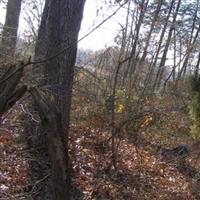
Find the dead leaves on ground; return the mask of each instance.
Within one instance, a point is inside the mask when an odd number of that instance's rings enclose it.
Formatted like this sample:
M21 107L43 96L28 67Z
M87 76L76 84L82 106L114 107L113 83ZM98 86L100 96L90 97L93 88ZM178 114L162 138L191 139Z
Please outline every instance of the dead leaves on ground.
M94 144L96 143L95 134L96 131L90 127L72 125L71 130L71 135L74 135L71 141L73 156L72 154L74 176L73 181L74 187L76 187L82 192L81 199L87 200L98 199L114 199L123 200L128 199L133 200L158 199L165 200L174 199L197 200L190 190L190 182L181 174L173 163L163 161L159 156L152 153L150 146L142 147L136 146L126 138L121 140L117 158L118 160L118 167L117 171L113 170L110 163L111 153L108 146L106 151L98 151ZM107 133L103 133L101 138L105 138ZM78 200L81 197L77 197Z
M2 198L7 200L14 199L13 195L23 192L23 188L27 185L28 181L28 171L26 158L21 154L25 146L23 144L16 142L19 139L20 135L16 134L11 131L0 129L0 193L2 194Z

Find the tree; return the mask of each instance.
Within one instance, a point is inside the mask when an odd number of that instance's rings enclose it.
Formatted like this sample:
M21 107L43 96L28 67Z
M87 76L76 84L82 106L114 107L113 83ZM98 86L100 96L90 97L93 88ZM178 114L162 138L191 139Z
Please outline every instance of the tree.
M85 1L86 0L61 0L57 1L51 0L46 0L38 37L36 44L35 57L36 62L41 59L45 59L44 63L33 67L41 67L42 71L44 74L45 83L49 86L51 98L44 100L37 90L33 89L31 91L32 94L37 106L43 122L45 134L42 133L42 138L46 137L49 158L51 166L52 178L51 178L53 198L55 200L63 200L69 198L69 193L70 177L68 155L68 138L70 115L70 110L74 67L76 59L78 35L81 23Z
M159 0L157 4L157 5L154 16L153 17L150 27L150 29L147 36L146 43L144 47L143 53L141 59L142 63L144 61L147 55L147 51L151 37L151 36L153 32L153 30L158 19L162 4L163 4L163 0Z
M22 0L8 0L7 7L6 18L5 23L3 28L2 37L0 45L0 57L1 59L4 58L4 60L10 59L13 60L15 53L16 44L17 40L17 34L18 30L19 20L20 13Z
M165 64L167 56L168 51L169 49L170 43L172 36L173 30L176 28L174 28L176 20L178 13L180 7L181 1L179 0L176 7L175 14L174 12L172 23L170 27L166 42L163 54L160 62L158 71L156 75L155 84L154 82L154 87L155 89L156 85L159 87L161 83L161 81L163 77Z

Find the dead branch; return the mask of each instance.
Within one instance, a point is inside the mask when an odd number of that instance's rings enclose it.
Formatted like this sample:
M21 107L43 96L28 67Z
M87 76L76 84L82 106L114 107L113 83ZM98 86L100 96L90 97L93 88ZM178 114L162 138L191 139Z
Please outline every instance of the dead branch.
M8 69L4 74L0 80L0 117L8 111L24 94L27 90L27 86L23 85L17 88L23 75L24 68L24 64L22 62L16 65L11 65ZM5 77L9 77L4 81ZM11 76L9 75L14 74Z

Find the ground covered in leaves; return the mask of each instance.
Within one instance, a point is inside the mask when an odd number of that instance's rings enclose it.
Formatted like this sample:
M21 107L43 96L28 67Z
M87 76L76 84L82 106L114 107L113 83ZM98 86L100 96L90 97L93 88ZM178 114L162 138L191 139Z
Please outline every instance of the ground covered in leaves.
M108 127L108 120L103 119L103 115L96 113L87 117L79 123L74 123L74 119L71 125L70 152L72 163L72 182L74 194L74 199L91 200L123 200L127 199L134 200L174 200L178 199L185 200L200 200L200 171L199 144L192 140L189 134L190 128L190 121L187 114L187 109L178 108L165 104L165 107L158 107L151 112L147 112L141 117L134 121L135 126L133 130L130 125L129 129L123 129L117 140L117 168L114 169L111 162L111 154L110 135ZM12 111L7 117L6 123L3 124L0 130L0 200L10 200L31 199L31 193L26 191L30 183L30 174L28 163L28 153L31 149L27 149L27 135L22 128L22 124L16 118L19 113L20 107L16 107L16 111ZM183 157L172 155L169 150L181 144L188 145L190 149L189 155ZM76 107L76 113L81 108Z
M26 195L25 194L25 189L29 182L29 177L28 164L26 154L27 154L26 135L19 121L19 108L15 109L6 116L2 122L0 130L0 200L14 200L25 199Z

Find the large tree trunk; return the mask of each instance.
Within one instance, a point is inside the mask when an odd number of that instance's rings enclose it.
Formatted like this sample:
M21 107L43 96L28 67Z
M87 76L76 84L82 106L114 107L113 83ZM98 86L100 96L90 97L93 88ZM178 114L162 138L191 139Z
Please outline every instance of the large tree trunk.
M83 7L86 0L65 0L55 1L51 0L49 4L48 26L46 28L46 41L47 51L46 58L53 56L62 51L62 53L54 59L46 62L44 66L47 83L51 86L52 93L57 100L58 106L62 111L63 117L63 122L68 124L69 118L69 112L71 101L71 95L73 78L74 68L76 58L77 46L78 35L82 18Z
M71 98L72 97L68 98L71 94L73 78L73 74L76 57L78 35L82 18L83 9L85 0L58 0L60 1L47 0L45 5L44 12L41 25L39 31L38 39L36 44L35 59L36 61L42 57L42 59L47 59L55 55L62 51L62 53L55 58L51 59L46 62L40 67L44 69L45 77L45 82L50 85L52 91L54 96L57 100L59 107L63 112L63 115L65 123L69 112ZM62 101L65 99L67 101Z
M53 189L52 192L52 196L54 200L62 200L69 199L69 183L70 185L69 178L68 159L68 153L65 145L64 130L62 122L62 116L60 112L57 108L53 101L51 101L47 98L40 94L40 93L36 88L32 88L31 87L30 92L36 105L39 112L40 117L42 121L44 129L48 132L47 134L48 152L50 156L51 167L52 171L51 173L52 179L51 185Z
M15 53L17 38L18 26L22 0L8 0L7 6L7 10L5 23L3 28L1 44L0 45L0 54L1 62L10 61L12 61L14 57Z
M54 99L53 104L61 115L57 115L54 111L50 118L46 121L47 123L43 128L47 134L43 134L43 137L48 137L44 140L48 141L48 154L51 166L52 174L51 180L52 188L53 200L62 200L69 199L69 192L70 176L68 160L68 137L70 116L70 112L74 67L76 58L78 34L79 32L84 8L85 0L47 0L45 6L36 46L35 56L35 60L40 60L41 54L42 51L42 58L47 61L40 66L44 74L45 83L48 84L51 95ZM53 122L51 118L53 116L56 125L50 126ZM59 155L55 153L56 149L61 151ZM58 125L63 127L59 129ZM67 159L63 159L65 155Z

